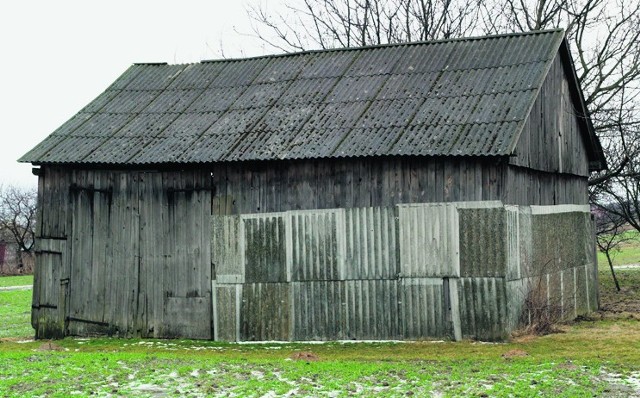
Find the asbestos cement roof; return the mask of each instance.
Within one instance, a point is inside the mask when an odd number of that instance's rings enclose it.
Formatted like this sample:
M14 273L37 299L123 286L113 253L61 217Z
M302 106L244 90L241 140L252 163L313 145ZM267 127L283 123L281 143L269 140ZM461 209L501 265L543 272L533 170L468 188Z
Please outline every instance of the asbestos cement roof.
M564 37L562 30L349 49L319 51L233 60L206 61L188 65L134 64L104 92L19 160L40 164L52 163L142 165L173 163L189 164L234 161L409 155L446 156L504 156L512 153L524 122Z

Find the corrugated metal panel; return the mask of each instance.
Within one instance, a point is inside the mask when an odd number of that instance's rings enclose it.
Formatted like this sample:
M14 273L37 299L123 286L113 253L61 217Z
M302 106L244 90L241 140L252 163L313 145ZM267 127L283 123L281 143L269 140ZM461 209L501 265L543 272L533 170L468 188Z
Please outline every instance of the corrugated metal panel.
M253 84L272 83L292 80L296 78L305 67L309 61L311 57L305 54L299 55L293 54L295 55L287 56L273 57L270 61L255 79Z
M363 340L393 338L400 335L400 329L398 305L402 293L397 280L354 280L346 282L346 302L348 338Z
M414 278L410 279L402 279L400 286L402 291L401 300L399 304L399 311L401 322L401 327L400 334L407 339L419 339L427 337L440 338L450 336L452 326L447 320L444 302L443 279L439 278Z
M344 72L345 76L361 76L384 75L392 74L391 73L399 59L402 59L407 51L407 46L394 46L386 49L386 51L361 51L348 69Z
M458 284L461 330L463 338L467 338L490 341L504 340L507 336L507 327L508 320L506 294L506 283L504 278L459 278Z
M215 63L225 62L225 66L211 84L210 87L234 87L250 85L258 75L265 67L269 62L269 58L258 58L256 59L225 61L219 61Z
M242 286L242 299L240 309L240 338L244 341L259 341L290 340L290 323L289 319L291 312L289 308L290 298L290 286L286 283L249 283Z
M394 208L368 207L370 208L353 208L344 210L344 237L345 256L344 272L340 275L345 279L395 279L398 274L398 244L396 216Z
M399 221L400 261L400 273L402 277L460 276L458 229L458 215L456 205L439 203L437 204L425 204L399 205Z
M351 64L358 55L359 51L331 51L327 52L320 52L310 53L308 56L310 59L298 77L302 79L322 78L339 77L344 75L345 71Z
M509 151L563 36L560 31L541 33L374 47L213 62L191 65L134 65L103 94L86 107L85 111L100 112L78 128L73 121L55 134L74 131L58 144L51 147L51 140L23 157L20 161L137 164L176 162L212 162L221 161L401 155L506 155ZM169 128L159 138L145 141L135 140L135 145L142 145L140 156L124 157L117 151L130 146L114 138L119 126L113 113L120 113L124 120L134 119L132 127L145 125L135 120L147 118L150 113L180 113L183 118L190 119L206 113L208 126L216 126L214 131L204 134L199 123L184 126L195 130L186 132ZM211 141L221 135L238 133L242 136L224 139L225 145L217 148ZM71 153L65 148L80 147L82 151ZM100 135L105 140L85 140ZM100 147L100 155L89 155ZM219 118L226 121L220 125L216 122Z
M287 215L290 219L291 246L290 250L291 260L291 280L295 281L320 280L332 280L341 279L340 269L344 264L344 255L340 252L338 235L343 233L344 216L341 210L316 210L310 211L289 212Z
M186 66L179 75L174 78L168 87L168 89L175 90L204 89L210 85L226 66L226 64L222 62L215 63L190 64Z
M194 102L194 100L203 94L203 89L182 89L180 90L167 90L163 91L157 96L153 100L146 108L145 112L149 114L158 113L181 113Z
M136 74L134 78L123 88L127 90L164 90L188 65L139 65L137 66L143 70L140 73Z
M291 314L292 326L292 339L297 340L348 340L350 335L349 324L349 306L347 300L347 282L341 281L312 281L308 282L291 282L292 295Z
M240 86L236 87L210 87L204 90L202 94L188 107L186 111L187 113L196 112L219 112L226 111L236 100L243 92L247 90L247 86Z
M244 264L242 260L241 245L240 216L212 216L211 220L212 224L212 235L211 242L212 262L215 273L214 277L218 284L233 283L243 283L245 270Z

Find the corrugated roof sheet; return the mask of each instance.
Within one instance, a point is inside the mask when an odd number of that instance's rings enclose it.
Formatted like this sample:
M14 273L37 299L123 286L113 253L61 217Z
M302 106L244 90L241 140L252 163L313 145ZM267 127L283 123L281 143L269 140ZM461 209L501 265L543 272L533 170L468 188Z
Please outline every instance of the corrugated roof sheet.
M168 163L202 163L224 161L401 155L464 156L494 156L509 155L551 63L564 37L562 30L520 34L350 49L320 51L237 60L207 61L191 65L134 64L104 92L19 161L37 163L122 164L133 165Z

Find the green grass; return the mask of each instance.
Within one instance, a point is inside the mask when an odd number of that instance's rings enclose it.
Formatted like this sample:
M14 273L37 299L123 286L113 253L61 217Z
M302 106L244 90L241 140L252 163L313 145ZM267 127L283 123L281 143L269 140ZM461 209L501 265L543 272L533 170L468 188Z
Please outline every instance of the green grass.
M454 342L371 343L284 344L226 344L207 341L122 339L66 339L50 343L41 341L25 342L21 340L34 334L29 325L30 291L0 292L0 322L2 326L0 345L0 396L14 397L31 396L178 396L245 396L284 395L293 391L302 396L432 396L551 396L555 397L640 395L640 372L640 322L625 316L581 322L564 327L565 333L533 338L529 337L502 344L484 344L471 341ZM639 296L633 290L616 294L606 268L599 273L603 300L616 300L629 296L632 302ZM619 271L623 286L640 286L640 270ZM299 351L312 352L319 361L296 361L289 358ZM526 353L523 357L505 355L511 352Z
M0 338L11 337L31 337L34 333L30 323L30 315L32 290L15 290L13 291L0 291Z
M16 286L29 285L33 284L33 275L24 275L22 276L10 276L0 277L0 287Z
M613 250L611 254L613 258L613 262L614 266L630 264L636 264L640 263L640 232L633 230L624 232L623 237L628 240L621 243L618 250ZM598 251L597 255L599 267L608 266L608 264L605 254Z
M608 312L578 323L563 326L564 332L541 337L524 337L501 345L472 342L348 343L306 344L293 343L273 344L227 344L208 341L124 339L67 339L52 342L24 341L34 334L29 323L31 291L0 291L0 397L46 396L50 397L85 396L240 396L244 397L281 396L294 392L299 396L495 396L542 397L640 396L640 269L617 270L623 292L615 291L608 268L600 266L601 303L610 308ZM5 285L22 285L31 283L30 277L0 278ZM291 360L292 355L301 351L313 353L318 361Z

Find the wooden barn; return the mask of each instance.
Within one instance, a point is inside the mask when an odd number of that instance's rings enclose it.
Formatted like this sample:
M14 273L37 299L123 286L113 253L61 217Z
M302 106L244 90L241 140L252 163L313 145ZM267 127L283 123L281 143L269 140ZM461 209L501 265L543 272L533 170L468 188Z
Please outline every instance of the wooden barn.
M38 338L99 334L167 338L180 337L234 341L253 340L412 339L435 338L501 340L528 318L531 299L537 296L567 319L597 308L595 248L587 199L588 173L606 168L602 150L591 124L562 30L518 34L299 53L181 65L135 64L89 104L19 160L32 163L39 182L39 208L32 320Z

